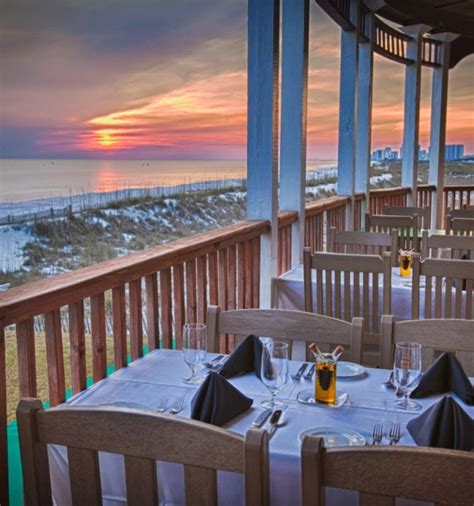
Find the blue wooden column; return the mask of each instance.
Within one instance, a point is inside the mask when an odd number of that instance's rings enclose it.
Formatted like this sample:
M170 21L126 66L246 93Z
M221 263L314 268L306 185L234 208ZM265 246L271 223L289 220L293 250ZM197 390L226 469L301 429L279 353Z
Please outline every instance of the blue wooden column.
M280 209L286 211L298 211L298 219L292 226L292 254L291 263L293 268L302 263L304 243L306 164L307 116L308 60L309 24L309 0L282 0L282 42L281 133L280 156Z
M405 78L404 119L403 144L402 155L402 177L401 186L410 188L410 192L408 196L408 205L416 206L416 202L418 163L419 127L420 105L421 69L421 57L423 33L429 28L424 25L415 25L402 28L402 30L413 38L407 42L407 51L406 56L414 62L406 65Z
M457 36L447 33L429 37L442 41L441 46L437 49L441 52L439 60L440 66L433 69L432 84L431 117L430 144L430 160L428 184L436 186L436 192L432 195L431 210L431 228L440 229L444 228L443 217L444 203L443 196L445 169L445 156L446 126L448 91L449 64L450 58L450 43Z
M353 195L355 187L355 145L356 123L356 104L358 69L358 30L342 30L341 35L340 87L339 112L338 161L338 170L337 191L338 195ZM351 23L356 27L358 23L358 0L351 0L350 11ZM347 206L346 228L351 231L353 227L353 219L352 206Z
M278 204L278 145L279 93L279 0L248 0L248 129L247 152L247 219L252 220L270 220L271 232L263 236L261 240L260 283L260 307L271 307L271 278L277 274Z
M368 34L370 34L369 40L361 40L359 43L358 55L359 55L358 67L357 98L356 149L355 178L355 193L365 193L365 199L362 203L361 217L362 227L365 225L365 215L369 200L369 192L371 149L372 114L373 78L373 60L374 46L372 33L373 29L374 18L372 13L367 13L365 19Z

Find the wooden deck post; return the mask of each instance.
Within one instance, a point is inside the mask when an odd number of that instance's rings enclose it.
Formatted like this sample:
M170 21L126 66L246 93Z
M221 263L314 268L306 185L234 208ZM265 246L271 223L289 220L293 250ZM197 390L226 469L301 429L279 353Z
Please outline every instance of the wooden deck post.
M373 51L374 47L373 36L373 14L369 11L365 17L367 31L370 35L369 40L360 40L358 48L358 59L357 109L356 146L355 181L355 193L361 193L365 194L365 199L361 203L361 227L365 226L365 215L369 207L369 202L371 147L372 115L373 71Z
M279 0L248 0L248 126L247 157L247 219L252 220L269 220L271 224L271 231L261 237L260 260L260 307L271 307L271 279L277 273L278 207L278 129L279 109L278 105L279 65Z
M406 65L405 78L404 115L404 123L402 157L402 187L408 187L411 191L407 198L407 206L416 206L419 139L420 92L421 80L422 50L423 34L429 28L425 25L414 25L401 28L401 30L411 36L411 40L407 41L407 47L406 56L414 62Z
M341 35L340 87L339 114L338 157L338 167L337 190L338 195L346 195L353 196L355 188L355 149L356 115L357 78L358 70L358 29L342 30ZM350 20L353 26L357 28L359 9L358 0L351 0L350 7ZM346 206L346 229L353 230L353 203Z
M309 0L283 0L282 5L282 95L280 161L280 209L286 211L294 211L298 212L298 217L291 227L291 266L296 268L303 260L305 214L306 154L307 102L308 78L309 10Z
M442 45L437 48L441 52L439 62L441 66L433 68L432 87L431 110L430 147L430 158L428 184L436 186L436 191L432 193L431 212L431 223L433 228L438 229L444 228L443 219L444 197L445 155L446 127L450 50L450 43L457 35L445 33L430 37L442 41Z

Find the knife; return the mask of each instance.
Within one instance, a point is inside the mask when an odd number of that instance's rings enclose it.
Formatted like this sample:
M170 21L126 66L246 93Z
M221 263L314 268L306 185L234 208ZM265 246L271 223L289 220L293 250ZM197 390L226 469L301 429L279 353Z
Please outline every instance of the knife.
M304 373L304 379L307 380L311 380L314 374L315 370L316 364L312 364L311 368L309 370L305 375Z
M271 438L273 434L277 427L277 425L282 415L283 411L279 409L274 411L269 421L271 426L269 431L268 433L269 439Z
M256 419L252 422L251 426L257 428L261 427L273 411L270 409L265 409L263 412L258 415Z

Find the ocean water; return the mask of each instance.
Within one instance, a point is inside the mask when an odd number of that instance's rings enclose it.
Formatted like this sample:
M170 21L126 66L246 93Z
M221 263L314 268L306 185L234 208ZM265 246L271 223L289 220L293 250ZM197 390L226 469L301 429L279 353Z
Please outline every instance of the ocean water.
M0 202L14 202L60 196L73 195L94 192L107 192L131 188L145 188L161 186L172 186L202 181L229 179L246 177L246 161L160 160L41 160L0 159ZM308 162L308 170L335 166L334 160Z

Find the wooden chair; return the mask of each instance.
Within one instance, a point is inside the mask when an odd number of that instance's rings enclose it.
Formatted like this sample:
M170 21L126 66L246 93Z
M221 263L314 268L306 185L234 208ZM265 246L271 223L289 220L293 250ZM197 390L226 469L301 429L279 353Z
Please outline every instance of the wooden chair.
M412 207L395 207L384 204L384 215L391 215L410 216L418 218L418 228L430 229L431 215L431 208L427 207L426 208Z
M400 321L395 321L392 315L382 315L382 367L388 369L393 368L394 350L396 344L403 341L414 341L422 345L423 355L423 365L424 369L433 363L436 352L450 351L456 354L463 365L468 375L474 375L474 320L446 319L435 319Z
M412 294L412 319L420 319L420 288L421 276L425 277L426 286L424 288L424 318L447 318L472 319L473 313L474 260L450 260L427 258L421 263L420 254L413 254L413 272L412 277L413 281ZM433 284L434 280L434 294L433 291Z
M186 504L199 505L217 504L216 470L221 470L244 474L246 504L256 506L269 504L268 465L268 435L265 431L250 429L244 437L235 433L197 421L155 413L126 409L90 408L56 408L44 410L41 401L34 399L21 399L17 409L17 414L23 474L25 505L46 506L52 504L47 444L65 445L68 449L69 472L73 505L102 505L98 451L124 454L127 495L127 504L134 506L158 504L156 460L184 464L184 484Z
M447 223L447 234L457 235L461 235L474 236L474 218L448 218Z
M382 257L385 251L390 251L392 258L392 265L398 265L398 234L396 228L390 233L352 231L340 231L339 233L335 227L330 227L328 237L328 252L364 254L378 255Z
M474 487L472 487L472 477L474 473L474 454L469 452L434 448L391 446L380 446L324 448L323 439L315 436L306 436L303 441L301 452L302 478L302 505L321 506L325 504L323 487L327 486L359 492L359 505L395 506L395 497L413 499L441 504L472 505L474 501Z
M348 359L354 362L361 363L361 346L363 322L363 318L353 318L352 323L312 313L292 310L270 309L251 309L222 311L216 306L209 306L207 315L208 347L218 353L218 333L234 334L238 337L245 337L251 334L261 336L284 339L290 341L290 345L295 341L316 342L320 344L325 344L350 346L350 353Z
M378 365L378 358L373 356L373 352L378 353L380 344L380 307L383 315L391 311L391 253L385 252L382 258L376 255L362 255L335 253L316 253L312 255L310 249L304 248L304 279L305 311L311 312L350 321L355 317L363 317L363 351L368 352L364 359L367 364ZM316 305L313 301L312 278L312 270L316 270ZM382 301L379 302L380 276L382 283Z
M398 230L399 242L399 247L406 250L411 249L418 251L418 219L412 216L392 215L372 215L366 214L366 231L390 233L394 229Z
M463 255L467 255L469 259L474 259L474 237L464 236L442 235L435 235L429 236L428 231L423 231L421 245L421 259L430 258L440 258L440 249L449 249L450 259L460 259Z

